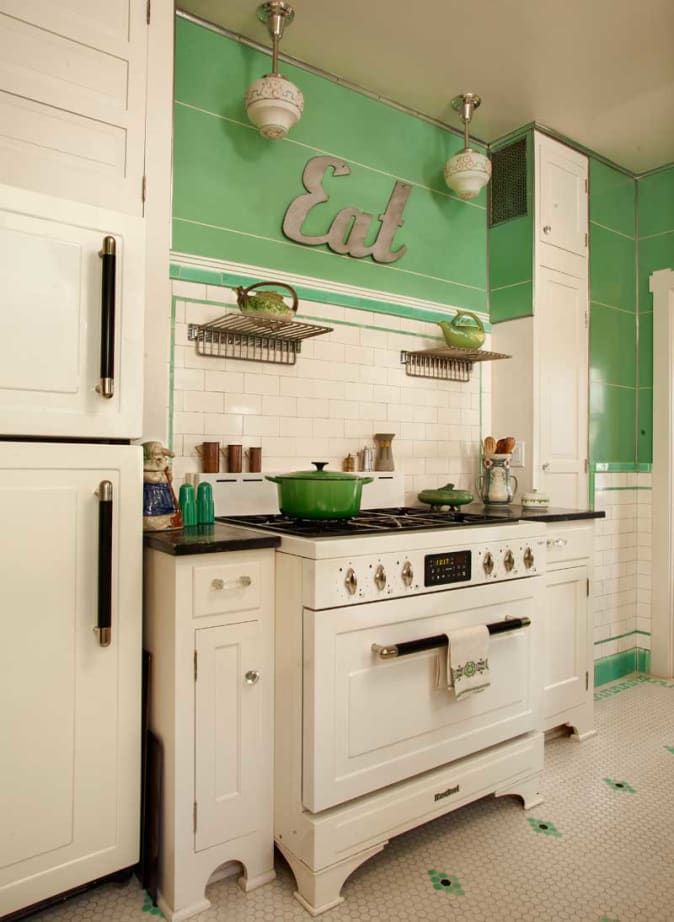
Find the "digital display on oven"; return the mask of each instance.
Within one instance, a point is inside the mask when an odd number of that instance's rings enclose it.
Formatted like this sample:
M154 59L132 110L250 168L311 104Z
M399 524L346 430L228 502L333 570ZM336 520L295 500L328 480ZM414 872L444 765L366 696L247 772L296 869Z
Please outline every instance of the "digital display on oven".
M471 580L471 552L467 550L428 555L425 556L425 585L430 586L454 583Z

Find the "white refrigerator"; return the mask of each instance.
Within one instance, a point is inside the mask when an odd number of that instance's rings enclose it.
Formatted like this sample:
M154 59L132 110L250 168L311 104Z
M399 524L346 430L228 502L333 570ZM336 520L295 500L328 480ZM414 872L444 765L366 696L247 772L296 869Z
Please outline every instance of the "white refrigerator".
M0 603L0 917L134 864L138 860L140 779L142 493L142 452L128 441L142 434L143 237L142 219L0 185Z

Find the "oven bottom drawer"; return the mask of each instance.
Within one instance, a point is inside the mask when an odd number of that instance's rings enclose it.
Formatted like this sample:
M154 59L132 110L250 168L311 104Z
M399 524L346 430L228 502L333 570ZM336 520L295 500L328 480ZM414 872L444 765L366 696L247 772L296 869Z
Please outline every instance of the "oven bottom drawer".
M304 610L303 806L311 812L321 811L523 734L537 727L541 700L540 578L536 578L318 612ZM448 655L445 647L385 661L373 653L372 644L388 645L434 636L460 627L501 621L509 617L531 619L530 626L489 637L490 686L457 701L444 684L438 684L438 658Z

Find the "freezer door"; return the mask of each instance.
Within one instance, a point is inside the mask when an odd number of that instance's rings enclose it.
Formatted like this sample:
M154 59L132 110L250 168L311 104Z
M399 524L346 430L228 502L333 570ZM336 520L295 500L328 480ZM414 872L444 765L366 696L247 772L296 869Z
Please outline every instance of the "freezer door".
M131 439L141 436L142 423L144 248L144 232L142 219L0 185L0 436L107 438Z
M0 504L3 526L0 536L0 812L0 916L137 862L138 854L140 753L141 579L141 461L140 448L6 443L0 445Z
M304 609L303 805L315 813L482 750L535 729L540 724L541 690L540 577L323 611ZM530 618L530 626L490 636L488 654L491 686L457 701L447 687L445 670L439 668L448 656L446 647L389 659L379 657L372 645L385 646L437 636L456 628L499 622L509 618Z

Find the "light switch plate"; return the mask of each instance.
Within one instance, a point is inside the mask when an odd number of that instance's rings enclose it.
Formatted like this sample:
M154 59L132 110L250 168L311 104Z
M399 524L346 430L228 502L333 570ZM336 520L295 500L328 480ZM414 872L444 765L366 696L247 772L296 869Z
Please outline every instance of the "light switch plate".
M525 443L521 441L517 441L511 459L511 467L523 468L525 465Z

